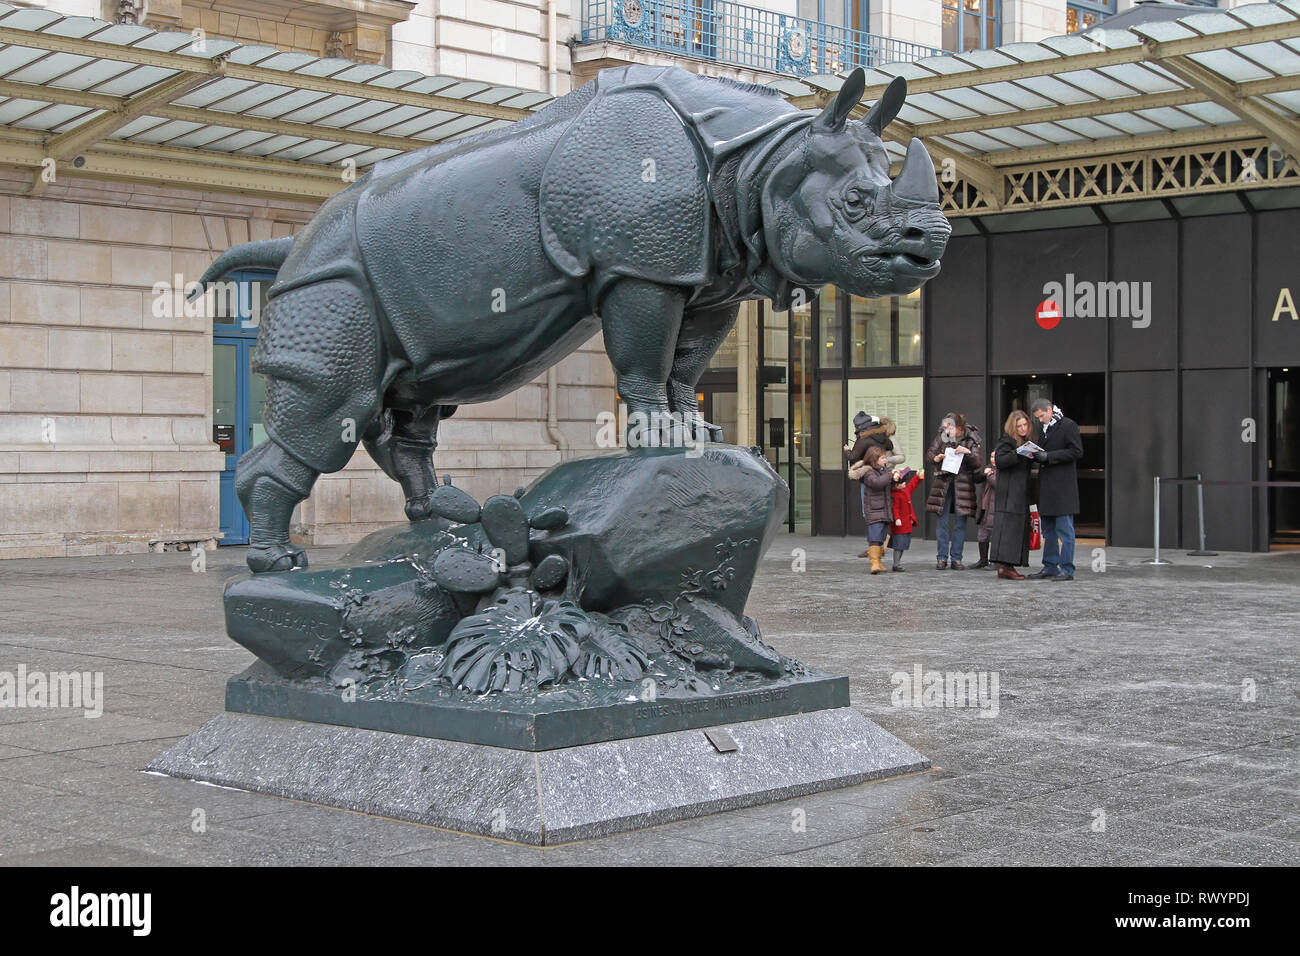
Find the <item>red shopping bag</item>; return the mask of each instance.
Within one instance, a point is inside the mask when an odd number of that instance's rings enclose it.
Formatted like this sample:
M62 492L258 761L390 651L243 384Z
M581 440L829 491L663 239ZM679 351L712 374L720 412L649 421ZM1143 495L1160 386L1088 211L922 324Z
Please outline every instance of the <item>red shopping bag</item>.
M1039 513L1036 505L1030 505L1030 533L1029 550L1036 551L1042 549L1042 543L1041 522Z

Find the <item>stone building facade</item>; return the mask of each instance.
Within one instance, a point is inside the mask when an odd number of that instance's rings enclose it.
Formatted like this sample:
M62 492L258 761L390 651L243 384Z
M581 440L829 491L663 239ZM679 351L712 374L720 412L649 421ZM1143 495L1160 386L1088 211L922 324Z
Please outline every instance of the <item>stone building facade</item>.
M59 556L159 549L221 538L221 478L227 458L213 441L213 326L207 317L159 313L157 284L192 281L223 250L243 241L292 234L310 219L316 205L239 191L206 189L179 179L173 183L94 179L67 170L41 190L31 170L0 166L0 557ZM769 82L778 76L667 52L582 42L584 18L594 0L36 0L19 6L272 46L295 52L561 95L605 66L631 62L673 63L710 74ZM497 401L463 408L442 426L436 465L479 499L523 485L564 457L595 452L599 413L617 410L614 379L598 335L546 376ZM295 515L295 533L310 543L346 542L402 518L401 491L360 450L345 470L322 478ZM940 47L943 0L881 0L870 5L870 31ZM1001 0L1003 41L1036 39L1064 31L1065 0ZM737 371L739 395L752 393L758 309L747 305L727 350ZM741 401L732 440L749 443L756 432L749 403ZM806 0L755 0L755 6L805 16ZM823 7L848 10L850 5L826 0Z

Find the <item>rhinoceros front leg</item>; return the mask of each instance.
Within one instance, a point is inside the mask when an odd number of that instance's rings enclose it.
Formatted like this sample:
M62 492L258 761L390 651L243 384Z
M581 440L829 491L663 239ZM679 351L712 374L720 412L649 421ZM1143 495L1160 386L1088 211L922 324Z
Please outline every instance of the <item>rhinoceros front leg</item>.
M668 386L668 399L671 409L692 426L697 441L722 441L724 437L719 426L704 421L700 413L697 386L710 361L729 333L737 318L739 302L707 309L690 310L684 315L677 341Z
M673 421L668 396L668 379L672 368L687 295L686 290L637 279L619 279L603 299L600 311L606 351L616 374L618 391L628 409L628 446L635 447L682 444L681 423Z

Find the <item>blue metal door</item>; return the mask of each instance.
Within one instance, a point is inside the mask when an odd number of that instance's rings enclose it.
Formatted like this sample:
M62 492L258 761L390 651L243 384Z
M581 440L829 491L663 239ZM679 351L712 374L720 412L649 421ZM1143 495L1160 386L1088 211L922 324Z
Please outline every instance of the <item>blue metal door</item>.
M235 469L239 456L265 439L262 414L265 401L265 379L250 370L251 353L256 341L264 294L275 274L257 269L233 273L227 280L229 284L213 293L213 440L225 453L225 467L220 478L220 521L224 544L248 544L249 524L236 495L234 485Z

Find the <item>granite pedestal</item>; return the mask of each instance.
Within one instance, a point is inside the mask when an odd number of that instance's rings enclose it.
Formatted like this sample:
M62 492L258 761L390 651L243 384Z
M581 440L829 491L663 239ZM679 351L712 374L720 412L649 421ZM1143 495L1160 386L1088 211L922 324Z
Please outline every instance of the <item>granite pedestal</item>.
M537 846L549 846L765 803L929 769L929 760L849 707L823 710L687 730L539 751L529 751L248 714L226 713L212 720L149 764L149 771Z

